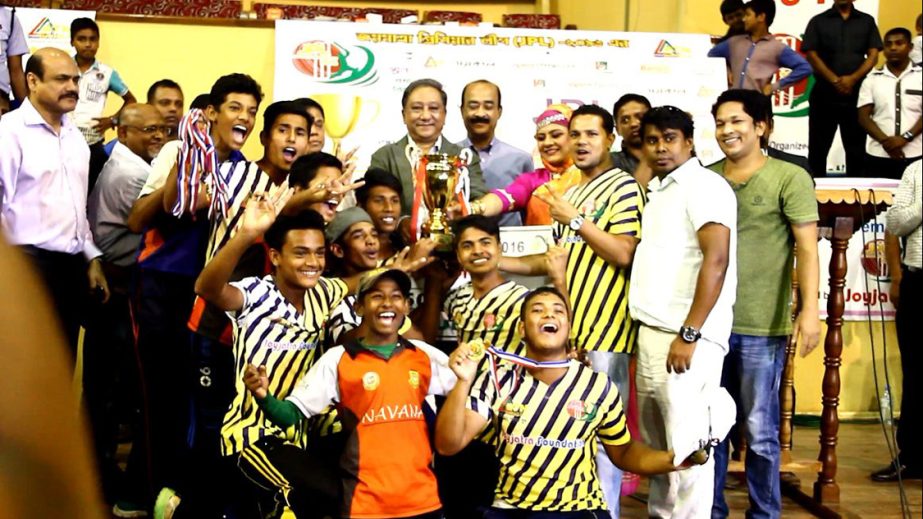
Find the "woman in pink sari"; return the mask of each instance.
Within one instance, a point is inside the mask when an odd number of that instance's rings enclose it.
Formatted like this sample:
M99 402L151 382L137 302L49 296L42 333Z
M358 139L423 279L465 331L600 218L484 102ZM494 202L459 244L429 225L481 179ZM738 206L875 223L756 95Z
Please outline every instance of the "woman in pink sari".
M548 225L552 223L548 205L537 197L531 196L535 190L543 187L560 195L580 181L580 171L573 165L568 130L572 109L566 105L560 104L549 105L536 120L535 140L544 167L535 171L521 174L510 184L504 188L493 190L471 204L471 213L494 216L507 212L525 210L524 225Z

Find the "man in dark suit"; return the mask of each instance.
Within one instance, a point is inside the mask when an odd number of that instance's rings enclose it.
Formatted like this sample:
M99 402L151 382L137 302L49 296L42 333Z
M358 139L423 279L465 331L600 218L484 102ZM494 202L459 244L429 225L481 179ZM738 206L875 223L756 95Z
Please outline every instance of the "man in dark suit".
M462 151L461 147L454 144L441 134L445 121L447 96L440 83L431 79L421 79L410 83L403 93L402 100L402 113L408 134L396 142L381 147L371 157L370 168L380 168L390 172L398 178L402 184L401 211L402 216L410 216L412 212L415 190L413 175L412 167L407 157L407 145L410 144L413 150L420 155L440 153L458 156ZM487 190L483 177L478 156L475 152L468 167L470 182L470 200L474 200L486 194Z

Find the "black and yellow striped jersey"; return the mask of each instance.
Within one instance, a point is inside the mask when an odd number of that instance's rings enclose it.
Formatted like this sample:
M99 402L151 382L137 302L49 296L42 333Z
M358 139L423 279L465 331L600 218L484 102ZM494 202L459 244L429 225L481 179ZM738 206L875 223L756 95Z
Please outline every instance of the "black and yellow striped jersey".
M284 431L270 422L244 385L242 378L247 364L266 366L269 382L269 392L281 400L285 398L314 363L323 340L326 321L331 311L347 294L347 286L342 280L321 278L316 286L306 291L304 303L305 310L302 315L288 302L277 288L271 276L262 278L252 277L231 284L244 293L244 305L238 312L229 312L233 323L235 367L235 397L225 415L221 431L222 438L221 451L223 455L238 454L241 449L267 435L277 436L302 446L304 422Z
M457 335L459 342L468 342L473 339L477 338L510 353L524 354L521 344L522 339L518 329L521 307L529 289L512 281L506 281L492 289L480 299L475 297L473 285L469 282L451 291L444 304L444 309Z
M593 250L578 233L568 226L556 222L554 226L555 239L569 252L566 278L573 314L571 336L573 348L594 351L631 353L634 347L636 330L628 310L629 270L611 264ZM570 188L564 196L584 218L606 233L641 238L641 214L644 203L644 196L639 184L628 174L616 168L601 174L589 182Z
M272 195L289 188L287 179L280 184L274 184L270 175L260 169L258 163L240 160L221 163L218 174L223 177L227 185L228 198L226 215L214 214L211 219L209 227L209 236L205 252L206 265L222 247L235 235L242 220L246 203L254 192L267 192ZM219 309L197 297L188 324L191 330L199 334L232 345L231 327L226 315ZM270 269L265 245L260 240L246 250L238 261L230 277L233 282L252 276L262 276L269 273Z
M595 457L598 447L597 438L609 445L627 444L630 436L617 387L605 376L572 360L561 378L549 385L538 380L521 367L501 363L495 372L488 370L480 374L472 386L468 406L489 421L486 429L493 429L493 437L500 464L499 478L494 501L517 508L536 511L577 511L606 509L606 503L597 476Z

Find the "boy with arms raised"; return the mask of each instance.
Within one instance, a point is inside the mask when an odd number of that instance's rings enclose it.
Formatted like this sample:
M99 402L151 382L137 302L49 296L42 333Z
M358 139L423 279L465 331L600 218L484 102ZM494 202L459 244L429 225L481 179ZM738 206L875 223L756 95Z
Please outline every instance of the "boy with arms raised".
M610 517L594 461L599 438L611 462L637 474L657 474L676 470L671 451L655 451L643 444L631 440L618 390L605 374L596 372L567 357L570 319L567 299L554 288L544 287L531 292L522 304L519 332L526 342L526 356L513 364L503 364L478 374L479 360L468 344L463 344L450 356L449 365L459 379L437 417L435 443L439 453L449 455L458 452L489 427L496 435L496 453L500 462L500 476L492 506L483 517L492 519L513 518L545 518Z
M200 297L195 300L188 324L192 332L191 366L194 371L193 418L189 434L193 439L194 465L208 474L219 474L218 478L208 477L190 478L189 484L201 490L182 492L207 495L214 512L220 510L227 499L218 467L220 463L219 436L223 417L234 395L234 358L230 346L232 342L231 324L222 310ZM264 128L260 135L264 150L263 157L257 162L235 161L222 163L216 173L224 178L229 194L225 216L216 211L211 221L205 257L206 266L237 232L248 200L256 193L268 192L274 195L288 189L288 173L293 162L306 151L310 119L301 107L289 102L278 102L268 106L264 114ZM219 139L234 148L242 147L253 126L253 121L261 96L259 85L247 76L233 75L233 81L250 85L247 93L229 92L225 100L212 99L206 114L220 134ZM267 253L262 243L254 243L233 266L232 280L265 274ZM166 184L165 204L176 199L175 167Z
M165 144L152 163L152 170L140 192L126 223L132 232L143 233L138 258L138 303L134 309L137 328L137 343L143 371L147 404L152 486L158 492L162 487L177 488L187 474L189 413L188 406L192 384L176 384L172 377L176 371L191 372L189 344L190 334L187 323L195 298L194 283L204 264L206 243L209 235L208 209L200 208L198 218L184 214L179 220L171 215L176 193L175 165L182 141L176 140ZM240 73L219 78L214 84L210 93L199 95L189 108L207 110L211 98L218 111L227 110L230 104L246 100L254 103L259 91L252 80ZM239 148L224 139L235 122L230 118L222 118L220 123L212 124L210 134L215 145L217 163L245 160ZM173 200L165 204L165 194L172 191Z

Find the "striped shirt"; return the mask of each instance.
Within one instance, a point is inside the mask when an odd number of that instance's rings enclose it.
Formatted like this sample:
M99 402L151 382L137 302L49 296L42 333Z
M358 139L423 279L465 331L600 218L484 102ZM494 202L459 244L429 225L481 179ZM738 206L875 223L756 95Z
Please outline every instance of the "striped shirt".
M896 236L905 237L906 241L902 261L904 265L917 269L923 268L923 230L921 230L921 221L923 221L923 180L923 161L917 160L905 169L899 186L895 194L894 203L888 211L886 219L888 231Z
M522 303L529 289L512 281L508 281L493 288L480 299L475 297L473 285L469 282L451 291L444 304L444 310L457 335L459 342L467 342L477 338L506 351L518 354L524 353L518 328Z
M339 279L321 278L316 286L306 291L304 298L305 311L302 315L284 298L270 275L263 278L251 277L230 284L243 292L244 304L239 311L228 313L233 323L235 370L235 397L225 415L221 431L222 438L221 455L233 455L239 453L243 447L251 444L268 435L276 436L300 445L304 441L303 424L284 431L270 422L244 385L242 378L247 364L266 366L269 380L269 392L281 400L288 396L300 378L306 374L316 359L316 350L323 340L325 323L331 311L347 293L347 285Z
M580 235L568 226L555 222L554 229L556 240L569 252L566 280L574 316L571 334L572 345L578 349L609 352L631 353L634 347L636 330L628 311L629 270L610 264L587 244ZM640 186L629 174L618 169L612 169L583 184L570 188L563 197L574 206L583 217L607 233L641 238L641 213L645 201Z
M563 377L549 385L534 378L523 368L500 365L497 370L497 385L490 370L483 372L472 386L468 406L489 421L486 428L495 430L496 451L500 464L499 478L495 494L495 505L535 511L578 511L606 509L606 503L598 480L595 459L598 446L597 438L608 445L622 445L631 441L617 387L603 374L597 373L575 361L570 363Z
M287 180L278 185L273 184L270 176L261 170L256 162L243 161L223 162L219 168L219 173L225 180L228 190L228 207L226 217L222 218L217 215L211 222L205 258L206 265L222 247L235 235L242 220L246 201L255 192L268 192L271 196L289 187ZM226 316L218 309L208 304L202 299L197 297L189 321L189 328L199 334L231 345L230 324ZM263 276L271 271L268 261L265 245L260 241L247 249L235 267L230 279L236 281L252 276Z

